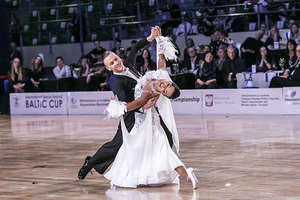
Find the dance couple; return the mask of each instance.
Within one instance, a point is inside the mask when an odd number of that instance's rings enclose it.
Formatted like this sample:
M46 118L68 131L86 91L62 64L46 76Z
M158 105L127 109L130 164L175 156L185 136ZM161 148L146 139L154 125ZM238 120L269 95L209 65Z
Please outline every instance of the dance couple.
M92 157L88 156L78 174L78 179L83 179L93 167L98 173L103 174L112 163L111 169L103 175L115 186L134 188L140 186L154 186L178 183L178 177L186 181L192 185L193 189L196 189L198 181L191 168L186 169L184 165L180 160L172 149L173 144L179 152L179 140L175 121L170 99L176 98L180 95L180 91L176 84L172 82L166 70L166 59L176 59L176 55L177 51L168 38L161 36L161 32L160 27L152 27L150 36L145 39L140 41L133 47L131 52L127 59L123 62L120 57L112 52L105 52L104 59L104 63L107 69L113 72L114 78L112 90L116 98L111 100L106 110L108 117L121 119L115 137L109 142L103 145ZM157 42L157 70L148 72L142 77L140 75L134 67L134 63L137 52L148 44L154 40Z

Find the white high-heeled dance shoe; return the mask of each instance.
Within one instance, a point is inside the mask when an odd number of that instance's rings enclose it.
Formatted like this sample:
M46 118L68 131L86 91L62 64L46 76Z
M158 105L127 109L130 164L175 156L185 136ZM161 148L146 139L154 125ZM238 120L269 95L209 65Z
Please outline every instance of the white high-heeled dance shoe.
M189 168L187 169L186 169L188 176L188 178L190 178L192 182L192 186L194 190L197 189L198 184L198 180L193 171L195 170L193 168Z

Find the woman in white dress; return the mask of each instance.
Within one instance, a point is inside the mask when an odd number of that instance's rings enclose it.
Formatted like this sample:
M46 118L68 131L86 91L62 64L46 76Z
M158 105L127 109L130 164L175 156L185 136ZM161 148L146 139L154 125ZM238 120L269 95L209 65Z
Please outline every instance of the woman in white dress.
M172 134L172 138L177 152L179 151L179 144L177 131L170 99L179 96L179 91L177 86L171 80L166 69L166 65L165 58L176 58L175 49L169 39L161 36L156 39L159 58L158 61L158 70L147 72L138 82L135 88L135 99L139 98L145 88L151 88L153 92L162 94L155 99L156 103L154 107L149 108L145 107L144 113L140 113L136 112L135 116L136 120L134 126L129 133L126 128L122 116L121 119L121 125L122 129L123 143L118 153L110 170L104 175L114 186L135 188L142 185L154 186L159 185L176 183L178 176L183 179L192 184L193 188L197 189L197 179L193 172L192 167L186 170L183 163L179 159L175 153L171 148L167 137L160 123L159 114L166 125ZM106 110L109 116L117 117L126 112L126 104L113 99Z

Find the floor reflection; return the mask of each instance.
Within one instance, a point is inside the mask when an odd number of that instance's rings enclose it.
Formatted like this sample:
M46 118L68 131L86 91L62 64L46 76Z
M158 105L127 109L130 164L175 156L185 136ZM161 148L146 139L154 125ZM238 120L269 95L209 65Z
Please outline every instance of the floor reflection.
M168 185L170 186L154 187L144 187L136 189L129 189L114 187L110 189L108 189L105 193L107 199L112 200L168 200L166 199L173 200L196 200L197 198L197 191L192 191L192 189L190 194L184 194L184 195L180 193L180 186L178 185Z

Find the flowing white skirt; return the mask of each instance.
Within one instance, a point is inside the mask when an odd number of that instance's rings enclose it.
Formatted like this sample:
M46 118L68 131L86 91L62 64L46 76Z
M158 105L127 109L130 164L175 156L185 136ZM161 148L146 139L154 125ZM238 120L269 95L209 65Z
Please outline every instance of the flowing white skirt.
M175 169L180 166L184 166L177 156L170 147L166 134L160 124L158 115L153 108L146 111L146 115L144 120L140 122L137 120L130 134L125 127L123 119L121 119L123 139L123 143L110 170L103 176L112 182L111 184L121 187L126 187L135 188L141 185L147 185L151 186L167 184L173 184L178 175Z

